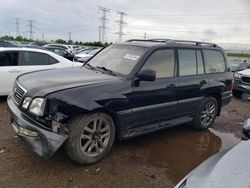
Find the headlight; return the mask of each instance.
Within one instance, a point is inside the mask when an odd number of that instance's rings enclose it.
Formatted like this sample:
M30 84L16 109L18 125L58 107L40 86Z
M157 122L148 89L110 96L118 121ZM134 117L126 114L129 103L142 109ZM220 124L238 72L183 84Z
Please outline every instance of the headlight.
M45 99L41 98L34 98L31 103L29 109L30 112L35 115L39 116L43 116L45 107Z
M241 74L237 73L236 74L235 72L234 77L236 80L240 80L241 78Z
M26 109L27 109L31 101L31 98L30 97L26 97L23 102L22 105L23 108Z

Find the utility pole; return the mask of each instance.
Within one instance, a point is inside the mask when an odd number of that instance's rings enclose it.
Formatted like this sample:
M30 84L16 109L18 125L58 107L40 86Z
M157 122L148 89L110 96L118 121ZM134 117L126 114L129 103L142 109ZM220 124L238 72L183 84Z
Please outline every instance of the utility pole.
M34 23L35 21L30 19L26 21L28 21L29 33L31 41L33 38L33 33L36 33L33 31Z
M126 35L125 34L123 31L124 26L128 24L124 21L124 16L128 15L124 12L117 11L119 12L116 12L120 15L120 19L114 22L118 23L119 27L119 30L116 34L120 35L119 36L118 41L121 42L122 40L122 35Z
M106 31L108 27L107 28L106 24L108 21L107 14L110 10L110 9L103 7L99 6L99 10L102 12L102 16L100 17L101 25L100 24L101 30L101 42L104 43L107 41Z
M144 40L146 40L146 31L144 34Z
M16 32L16 37L20 35L19 30L19 22L20 18L16 17L15 18Z

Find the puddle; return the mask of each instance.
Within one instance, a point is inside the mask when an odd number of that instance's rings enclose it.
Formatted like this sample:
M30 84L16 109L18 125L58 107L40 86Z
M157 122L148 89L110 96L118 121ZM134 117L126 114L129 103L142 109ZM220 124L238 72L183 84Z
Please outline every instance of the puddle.
M166 130L162 132L157 133L147 136L140 137L129 141L125 144L129 149L131 153L129 154L132 161L132 163L134 159L135 164L142 163L148 166L156 167L159 169L163 169L166 174L166 178L170 179L174 184L178 183L183 177L200 164L205 160L214 154L220 151L228 149L240 142L240 139L236 138L233 134L222 133L213 129L211 129L204 131L196 131L184 126Z

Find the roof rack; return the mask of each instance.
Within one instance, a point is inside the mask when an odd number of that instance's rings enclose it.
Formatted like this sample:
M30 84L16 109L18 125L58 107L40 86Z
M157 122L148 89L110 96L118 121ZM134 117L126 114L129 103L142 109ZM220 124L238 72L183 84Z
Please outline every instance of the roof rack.
M138 42L136 41L143 42L166 42L170 40L171 39L131 39L126 41L127 42Z
M144 42L158 42L173 43L178 43L189 44L193 44L197 46L208 45L206 46L214 47L218 47L217 45L213 43L203 42L197 41L181 40L165 39L129 39L131 40L127 40L127 42L137 42L135 41Z

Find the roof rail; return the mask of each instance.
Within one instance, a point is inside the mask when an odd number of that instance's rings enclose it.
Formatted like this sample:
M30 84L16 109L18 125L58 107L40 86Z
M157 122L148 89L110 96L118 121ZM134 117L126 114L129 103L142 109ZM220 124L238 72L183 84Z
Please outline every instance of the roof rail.
M219 47L216 44L212 43L204 42L196 41L182 40L166 39L132 39L125 41L128 42L138 42L136 41L141 42L159 42L172 43L176 43L193 44L197 46L207 45L213 47Z
M194 44L198 46L207 45L211 45L211 47L218 47L216 44L212 43L204 42L196 41L182 40L170 40L167 42L172 43L187 43Z
M171 39L131 39L126 41L127 42L138 42L136 41L143 42L166 42L170 40Z

